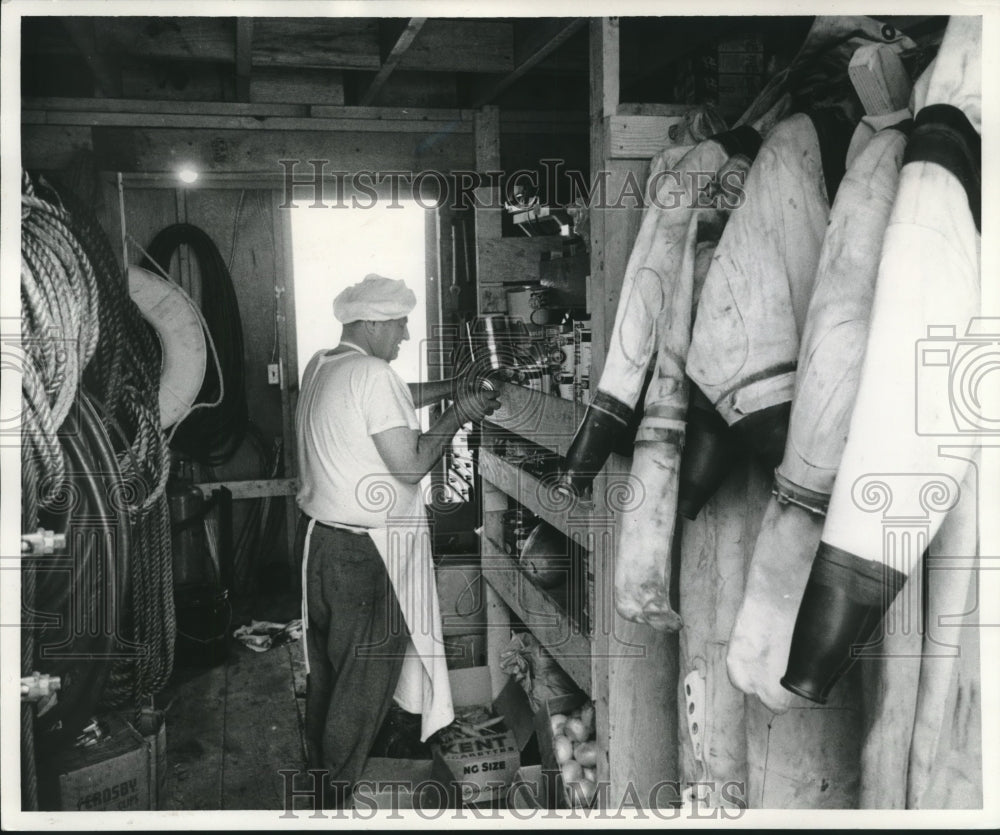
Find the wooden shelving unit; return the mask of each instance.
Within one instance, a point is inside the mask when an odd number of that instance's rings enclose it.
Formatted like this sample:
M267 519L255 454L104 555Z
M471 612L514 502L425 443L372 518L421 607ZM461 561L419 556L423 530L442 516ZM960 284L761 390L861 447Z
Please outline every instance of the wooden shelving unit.
M529 628L581 690L588 693L592 691L591 648L590 638L566 612L564 606L547 591L535 585L518 567L514 560L502 552L502 548L487 536L484 542L484 549L482 570L484 578L512 612Z
M490 423L531 439L535 443L564 456L575 432L585 413L586 407L581 403L546 394L520 385L504 383L501 389L502 408L489 417Z
M584 404L507 383L500 392L503 406L485 425L478 461L483 492L482 567L487 586L488 654L495 692L506 682L498 659L509 640L512 617L525 625L571 677L596 703L597 779L610 787L607 802L612 805L632 791L643 805L658 781L679 779L677 734L678 638L621 619L615 612L613 587L618 488L629 475L629 461L613 455L595 482L590 500L571 500L554 491L554 481L537 478L489 451L490 433L505 430L564 456L586 411ZM683 108L650 116L630 104L619 109L619 47L617 18L603 18L590 21L591 172L606 171L608 194L631 179L644 181L650 157L668 143L669 126L683 116ZM512 498L587 549L587 624L582 628L555 593L537 587L502 548L502 516ZM600 377L627 262L641 219L642 209L594 209L590 213L590 277L587 296L592 332L592 386ZM501 239L498 216L487 210L477 213L478 301L481 314L503 310L502 281L533 280L529 266L541 252L557 248L560 238L533 238L528 242L536 248L526 252L524 239ZM486 107L476 118L477 166L486 171L499 160L496 113Z

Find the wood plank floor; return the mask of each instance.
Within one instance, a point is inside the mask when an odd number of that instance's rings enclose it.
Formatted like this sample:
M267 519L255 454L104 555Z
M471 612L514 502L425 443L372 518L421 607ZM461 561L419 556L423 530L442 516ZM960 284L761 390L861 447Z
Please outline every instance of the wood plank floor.
M302 736L305 679L301 641L281 646L258 654L233 641L226 663L207 669L180 669L157 701L167 705L167 773L166 796L161 808L168 810L262 810L283 809L284 788L280 769L304 769L304 752Z

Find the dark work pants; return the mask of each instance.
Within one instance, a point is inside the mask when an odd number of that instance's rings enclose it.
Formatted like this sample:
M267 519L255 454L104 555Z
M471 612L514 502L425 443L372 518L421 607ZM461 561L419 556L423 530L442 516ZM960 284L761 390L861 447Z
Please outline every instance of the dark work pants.
M310 671L307 680L305 728L308 767L327 770L329 787L353 787L361 774L373 744L392 703L408 641L409 635L382 559L370 537L316 524L312 532L305 581L308 623L306 639ZM347 800L343 788L333 791L330 806L340 806ZM302 554L307 520L302 518L298 527L298 552Z

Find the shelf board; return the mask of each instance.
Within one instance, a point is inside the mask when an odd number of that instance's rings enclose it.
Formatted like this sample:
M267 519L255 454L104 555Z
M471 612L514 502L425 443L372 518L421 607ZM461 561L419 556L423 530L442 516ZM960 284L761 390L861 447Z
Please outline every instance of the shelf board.
M573 538L573 533L589 528L592 524L594 507L592 503L557 493L549 481L544 481L506 461L484 448L480 453L479 465L481 478L517 501L568 537Z
M499 545L484 537L482 561L482 573L485 580L555 659L560 666L584 692L591 694L591 640L547 592L533 583L502 550Z
M501 407L489 417L488 422L525 437L561 455L566 454L587 407L579 401L570 401L557 395L547 394L516 384L506 382L501 384L500 399Z

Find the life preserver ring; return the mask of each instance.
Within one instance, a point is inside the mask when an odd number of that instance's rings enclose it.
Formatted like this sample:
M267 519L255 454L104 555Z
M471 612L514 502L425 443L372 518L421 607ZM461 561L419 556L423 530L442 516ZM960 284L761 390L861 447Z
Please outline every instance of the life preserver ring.
M207 361L206 341L198 310L193 301L181 287L138 266L128 266L129 293L145 319L156 332L162 347L162 359L159 394L161 425L165 428L171 426L184 416L196 399L203 383Z

